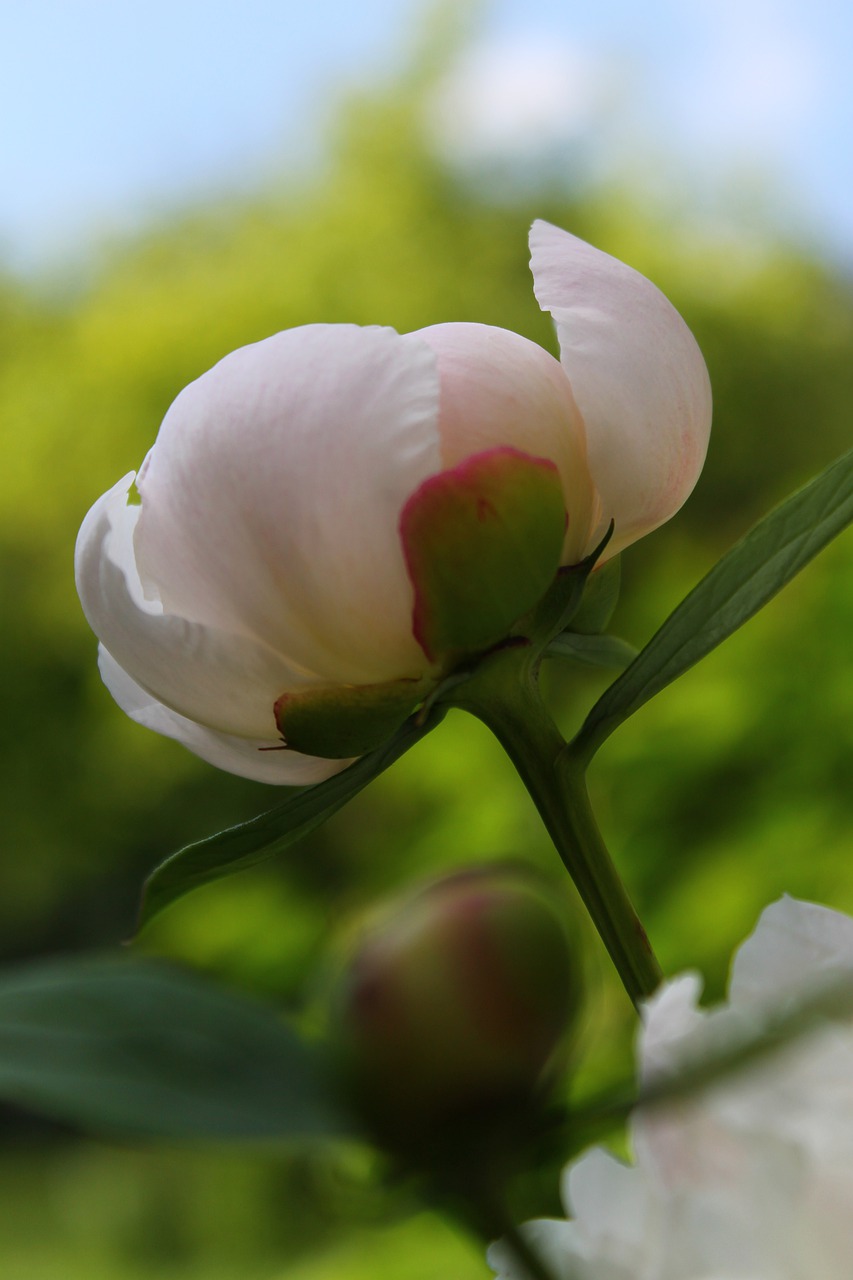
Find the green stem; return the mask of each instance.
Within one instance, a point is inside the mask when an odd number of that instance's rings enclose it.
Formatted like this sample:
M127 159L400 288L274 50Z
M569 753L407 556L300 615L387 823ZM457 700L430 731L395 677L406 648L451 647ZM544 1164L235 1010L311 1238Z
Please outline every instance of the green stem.
M628 993L635 1005L655 992L663 976L648 939L601 836L589 803L584 762L572 754L541 700L534 670L521 649L507 649L486 659L469 681L454 690L454 703L480 718L493 732L507 752L535 804L563 862L569 872Z

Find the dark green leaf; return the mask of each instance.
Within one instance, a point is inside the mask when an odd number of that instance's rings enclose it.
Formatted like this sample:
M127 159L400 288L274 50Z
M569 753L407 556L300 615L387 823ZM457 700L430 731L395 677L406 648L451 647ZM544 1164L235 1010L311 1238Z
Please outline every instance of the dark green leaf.
M612 684L593 707L574 742L573 751L588 760L610 733L648 700L712 650L751 617L807 563L853 520L853 451L835 462L804 488L798 491L755 526L709 573L679 605L626 671Z
M636 658L638 651L633 645L617 636L609 635L580 634L572 631L566 631L554 638L545 652L545 656L573 660L588 665L611 668L624 669Z
M275 808L249 821L184 847L158 866L146 882L139 922L140 929L167 906L191 890L225 876L248 868L281 852L322 824L434 727L445 714L445 709L436 706L425 716L412 718L381 748L362 757L340 773L312 787L288 788L286 800Z
M155 1138L259 1141L346 1133L350 1126L329 1095L318 1058L268 1007L223 990L200 977L152 961L90 956L38 962L0 976L0 1097L105 1134Z

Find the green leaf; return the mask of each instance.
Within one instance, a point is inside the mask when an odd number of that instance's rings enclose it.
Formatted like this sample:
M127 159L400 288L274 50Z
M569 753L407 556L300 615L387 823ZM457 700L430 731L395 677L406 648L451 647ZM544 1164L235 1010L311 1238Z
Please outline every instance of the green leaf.
M610 635L580 634L569 630L555 637L545 651L545 656L573 660L587 665L610 668L624 669L637 657L638 649L620 637Z
M287 798L277 807L246 822L184 847L159 865L146 882L138 925L140 929L162 910L192 889L255 865L280 853L323 823L424 736L443 718L447 708L435 706L425 715L416 716L405 723L393 737L379 749L362 757L340 773L312 787L288 788Z
M790 579L853 520L853 450L772 511L724 556L674 611L623 674L607 690L595 704L571 747L575 755L588 760L619 724L728 637L778 592Z
M0 1097L72 1123L110 1135L170 1139L257 1141L340 1135L352 1130L325 1085L320 1057L264 1005L223 990L204 979L154 961L85 956L31 964L0 975Z

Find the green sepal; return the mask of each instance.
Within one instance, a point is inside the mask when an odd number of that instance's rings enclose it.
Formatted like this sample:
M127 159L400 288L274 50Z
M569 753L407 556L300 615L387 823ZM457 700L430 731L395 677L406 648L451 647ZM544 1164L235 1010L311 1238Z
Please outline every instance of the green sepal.
M406 503L401 516L400 531L409 574L415 593L412 631L430 660L445 654L475 653L489 648L505 638L519 618L529 612L547 592L557 573L565 535L566 517L562 487L556 467L548 460L532 457L513 448L501 447L470 457L457 466L427 479Z
M526 634L532 639L538 653L542 653L555 636L572 624L583 605L589 583L596 565L612 536L614 526L612 522L601 541L590 554L577 564L561 568L544 597L539 602L525 628Z
M575 661L587 666L591 666L623 670L637 657L639 650L624 639L613 635L593 635L567 630L555 637L550 643L545 651L545 656Z
M585 582L583 595L579 606L571 620L572 631L592 635L604 632L612 617L619 599L621 580L621 556L615 556L591 572Z
M275 704L276 724L287 747L304 754L333 759L344 759L360 756L379 747L393 735L432 689L433 682L427 679L405 679L385 683L359 686L326 686L283 695Z

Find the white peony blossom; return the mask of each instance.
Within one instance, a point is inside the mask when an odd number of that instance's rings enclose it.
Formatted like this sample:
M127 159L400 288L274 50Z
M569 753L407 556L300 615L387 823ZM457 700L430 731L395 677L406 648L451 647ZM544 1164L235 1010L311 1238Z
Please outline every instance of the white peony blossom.
M629 1167L601 1149L589 1152L565 1169L562 1191L570 1221L537 1221L524 1226L526 1236L558 1280L848 1280L853 1272L853 1020L828 1020L693 1094L637 1112L630 1128L636 1163ZM640 1077L645 1083L662 1082L779 1016L808 1003L809 995L853 980L853 919L826 908L785 898L765 910L756 929L735 955L728 1003L707 1013L696 1006L702 984L690 973L667 983L647 1005L639 1043ZM501 1280L528 1280L504 1243L491 1249L489 1259Z
M692 489L704 459L712 414L707 370L691 333L662 293L631 269L550 224L535 223L530 240L537 299L555 317L562 362L516 333L478 324L443 324L402 336L389 329L326 324L294 328L232 353L177 396L138 475L127 475L91 508L78 537L75 574L84 611L101 642L101 674L114 697L133 719L174 738L221 768L269 783L316 783L389 735L458 659L496 644L541 598L560 566L583 560L615 520L610 555L672 516Z

